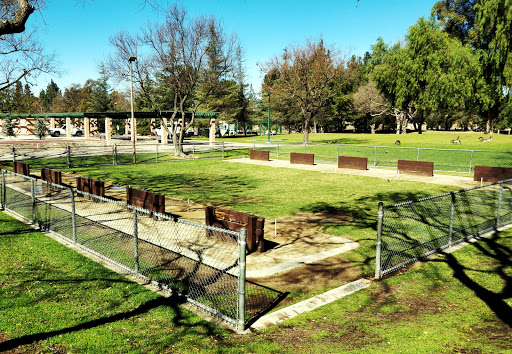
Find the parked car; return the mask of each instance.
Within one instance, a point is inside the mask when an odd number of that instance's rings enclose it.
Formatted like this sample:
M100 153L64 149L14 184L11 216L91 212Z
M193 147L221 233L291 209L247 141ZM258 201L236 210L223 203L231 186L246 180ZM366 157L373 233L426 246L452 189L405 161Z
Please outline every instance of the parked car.
M66 136L66 126L65 124L60 127L52 128L51 127L48 131L49 134L54 137L58 137L62 135ZM79 137L83 135L83 131L79 128L78 128L73 125L71 125L71 134L74 136Z

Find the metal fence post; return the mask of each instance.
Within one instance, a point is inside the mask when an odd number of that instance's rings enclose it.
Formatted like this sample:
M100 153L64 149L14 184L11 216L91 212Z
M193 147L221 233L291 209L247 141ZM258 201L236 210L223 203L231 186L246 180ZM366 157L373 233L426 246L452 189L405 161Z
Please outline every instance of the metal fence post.
M383 206L383 202L379 202L378 207L378 212L377 233L376 256L376 263L375 278L377 279L381 279L381 254L382 232L382 228L384 213Z
M255 140L257 139L253 138L253 150L255 150Z
M158 144L156 144L156 162L158 162Z
M419 161L420 153L420 148L418 148L417 153L417 161Z
M133 225L134 229L133 233L134 239L134 270L137 274L139 271L139 259L138 238L138 225L137 212L135 208L133 210Z
M37 223L37 210L36 206L35 189L35 180L33 179L31 179L31 189L32 207L32 222L35 226Z
M496 221L496 228L499 227L500 223L500 217L502 206L503 187L503 182L500 182L499 196L498 203L498 207Z
M340 146L341 145L337 144L337 149L336 162L335 162L337 165L339 158L339 150Z
M224 158L224 140L222 143L222 158Z
M71 149L69 145L68 144L66 148L67 150L67 168L71 168Z
M2 210L5 210L6 208L6 185L5 174L5 170L2 169L1 171L2 179L2 202L1 200L2 206Z
M192 144L193 159L194 161L195 159L195 144Z
M279 157L279 141L277 141L277 157Z
M453 192L450 193L451 200L450 215L449 234L449 247L453 246L452 245L453 239L453 227L455 212L455 193Z
M118 163L117 149L117 145L115 143L114 146L114 165L117 165Z
M15 148L13 145L12 149L13 159L13 164L16 160L16 157Z
M307 153L307 144L305 141L304 146L304 153Z
M72 232L73 240L76 244L78 242L77 235L76 215L75 198L74 190L72 189L70 189L71 195L71 208L72 228Z
M237 330L243 330L245 326L245 295L246 261L246 249L247 229L243 226L240 231L239 246L240 255L239 256L239 268L238 301L238 315Z
M474 151L472 149L471 153L470 162L469 169L468 173L471 174L472 167L473 155Z
M374 167L376 167L377 151L377 146L375 146L374 149Z

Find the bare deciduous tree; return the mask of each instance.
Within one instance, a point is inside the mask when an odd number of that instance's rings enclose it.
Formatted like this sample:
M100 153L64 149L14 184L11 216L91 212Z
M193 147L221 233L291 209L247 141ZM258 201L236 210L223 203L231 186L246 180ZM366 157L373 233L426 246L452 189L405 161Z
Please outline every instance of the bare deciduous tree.
M137 60L134 70L134 82L157 113L160 109L146 83L159 80L173 93L173 112L172 121L179 113L183 119L182 133L178 136L175 128L172 133L176 156L183 156L183 138L187 129L194 124L195 114L211 93L214 87L221 77L231 71L233 67L237 42L234 36L228 37L224 34L220 25L213 17L205 17L189 18L183 8L174 5L169 11L163 24L155 26L149 25L139 36L135 37L122 33L112 38L111 42L116 50L116 54L109 59L108 67L117 78L127 77L127 59L129 55L137 55ZM207 70L208 54L213 48L217 54L216 70ZM187 109L191 111L191 118L185 121L185 113ZM199 93L196 89L200 83L206 88ZM191 107L187 107L187 102L193 98L195 104ZM145 47L150 54L146 56L140 47ZM214 35L215 41L211 40Z
M302 113L304 136L304 142L308 143L310 126L313 119L329 102L332 92L332 87L335 79L344 72L343 62L338 51L325 48L322 39L315 41L308 40L303 48L299 46L285 50L281 57L275 57L261 69L268 73L272 72L274 77L265 83L263 90L279 97L295 101Z

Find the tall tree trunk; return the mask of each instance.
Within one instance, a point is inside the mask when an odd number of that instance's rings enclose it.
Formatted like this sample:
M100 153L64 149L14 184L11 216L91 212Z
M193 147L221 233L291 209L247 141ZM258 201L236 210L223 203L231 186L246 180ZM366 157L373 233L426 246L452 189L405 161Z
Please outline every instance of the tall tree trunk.
M310 123L311 117L310 119L310 114L306 112L304 115L304 142L306 145L309 141L309 135Z

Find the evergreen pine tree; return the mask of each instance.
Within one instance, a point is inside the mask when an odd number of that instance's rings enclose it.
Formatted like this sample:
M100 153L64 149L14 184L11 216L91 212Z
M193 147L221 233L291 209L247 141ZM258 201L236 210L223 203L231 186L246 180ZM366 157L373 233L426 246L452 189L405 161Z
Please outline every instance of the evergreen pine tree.
M16 136L16 128L18 124L18 120L9 116L9 117L4 118L3 126L2 128L3 134L11 138Z
M46 118L38 118L36 124L36 136L41 140L45 138L47 134Z

